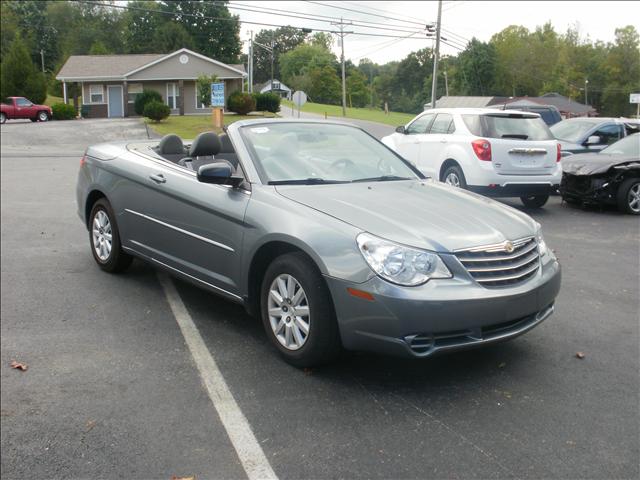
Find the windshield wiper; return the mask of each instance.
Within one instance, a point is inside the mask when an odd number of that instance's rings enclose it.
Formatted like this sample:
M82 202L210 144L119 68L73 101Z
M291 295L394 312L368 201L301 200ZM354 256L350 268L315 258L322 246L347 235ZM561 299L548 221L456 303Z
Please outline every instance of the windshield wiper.
M525 140L529 138L528 135L524 134L505 134L500 138L513 138Z
M392 175L382 175L384 176L366 178L358 179L351 181L354 183L362 182L385 181L408 180L412 179L411 178Z
M344 181L336 180L326 179L315 177L309 177L311 178L301 179L281 180L269 181L268 184L271 185L307 185L326 184L330 184L349 183L348 181Z

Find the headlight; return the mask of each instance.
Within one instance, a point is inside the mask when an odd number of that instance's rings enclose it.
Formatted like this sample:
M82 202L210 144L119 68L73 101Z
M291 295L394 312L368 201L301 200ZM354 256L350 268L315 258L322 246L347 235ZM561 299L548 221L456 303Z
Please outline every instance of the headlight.
M406 286L414 286L426 283L429 279L442 278L451 278L452 274L438 255L434 253L408 247L376 237L367 233L360 233L356 239L359 248L368 265L380 276L390 282Z
M541 232L541 225L537 222L536 237L540 256L544 256L548 253L548 249Z

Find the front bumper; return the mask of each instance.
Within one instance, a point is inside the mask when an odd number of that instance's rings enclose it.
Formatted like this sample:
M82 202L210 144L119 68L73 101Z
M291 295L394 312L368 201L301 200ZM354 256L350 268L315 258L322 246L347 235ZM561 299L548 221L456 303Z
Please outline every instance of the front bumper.
M540 195L553 195L558 193L559 184L549 183L541 183L537 184L533 183L507 183L503 185L483 186L468 185L469 190L482 195L490 197L514 197Z
M362 350L409 357L424 357L447 351L459 350L510 339L522 334L536 326L552 314L555 299L559 291L561 278L560 266L554 258L541 267L534 277L515 287L503 288L486 288L467 277L454 275L452 279L431 281L419 287L403 287L391 284L376 276L364 283L358 284L327 277L327 281L333 297L343 345L350 350ZM350 295L348 287L373 294L373 301Z

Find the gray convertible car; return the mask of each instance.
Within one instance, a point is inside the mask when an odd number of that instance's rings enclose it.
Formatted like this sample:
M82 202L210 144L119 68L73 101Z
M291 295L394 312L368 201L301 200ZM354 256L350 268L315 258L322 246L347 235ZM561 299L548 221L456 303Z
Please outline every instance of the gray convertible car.
M124 271L135 255L176 276L239 303L262 320L268 337L287 361L298 366L310 366L331 361L343 348L419 357L506 340L526 332L551 315L560 286L560 265L544 241L538 224L526 214L486 198L426 178L410 164L363 130L348 124L300 120L254 120L232 123L226 134L202 133L189 145L173 134L158 140L90 146L82 160L77 187L78 212L89 231L90 249L98 265L107 272Z

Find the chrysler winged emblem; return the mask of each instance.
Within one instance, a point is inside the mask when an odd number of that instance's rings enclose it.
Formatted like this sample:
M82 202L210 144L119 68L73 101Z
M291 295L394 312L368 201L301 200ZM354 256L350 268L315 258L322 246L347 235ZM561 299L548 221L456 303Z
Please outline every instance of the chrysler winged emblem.
M504 248L507 253L511 253L514 251L514 247L512 243L510 241L506 241L504 245Z

